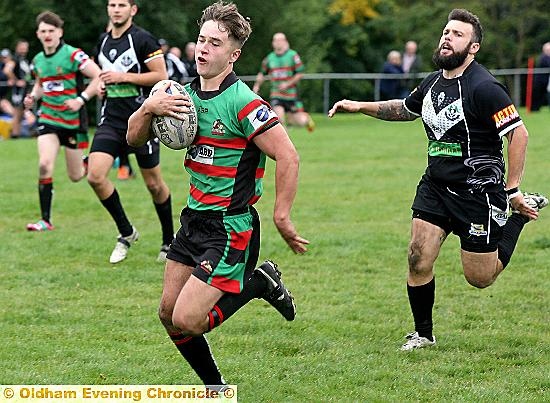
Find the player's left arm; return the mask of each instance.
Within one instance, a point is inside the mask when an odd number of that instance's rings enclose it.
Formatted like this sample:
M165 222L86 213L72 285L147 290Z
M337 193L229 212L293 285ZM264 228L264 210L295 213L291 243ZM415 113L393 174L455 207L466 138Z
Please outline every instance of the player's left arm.
M524 171L526 157L526 153L528 141L528 132L524 124L521 125L509 131L505 136L508 142L507 153L507 173L506 190L517 188L519 190ZM510 199L510 203L514 209L531 219L536 219L538 215L537 211L528 205L524 200L521 193L519 193Z
M273 219L276 226L281 236L292 250L296 253L304 253L308 250L306 246L310 242L301 237L296 230L291 218L291 211L297 190L298 181L299 159L298 153L288 136L284 128L281 124L277 124L264 132L254 137L253 141L261 151L271 158L276 161L275 176L275 188L276 192Z
M97 95L99 86L101 69L92 59L88 59L82 66L80 70L83 75L91 79L91 80L85 89L75 98L65 101L65 105L70 109L74 111L77 111L83 107L87 101Z
M165 61L162 55L158 57L153 58L146 63L146 65L149 71L140 73L109 71L103 71L100 75L101 80L106 84L112 84L129 83L141 86L152 86L162 80L168 79Z

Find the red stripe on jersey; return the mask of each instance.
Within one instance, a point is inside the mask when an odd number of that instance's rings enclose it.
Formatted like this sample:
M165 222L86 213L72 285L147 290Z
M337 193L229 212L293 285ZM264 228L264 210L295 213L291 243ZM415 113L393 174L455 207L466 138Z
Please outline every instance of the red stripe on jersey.
M277 71L290 71L294 70L295 66L282 66L278 67L275 67L270 69L270 72ZM273 77L270 78L273 80Z
M190 187L190 195L196 200L201 203L209 205L216 205L224 207L228 207L230 205L231 199L230 197L222 197L204 193L194 186L192 184Z
M46 108L58 111L65 111L69 108L63 104L64 105L56 105L48 103L43 101L42 104L42 106L46 107Z
M233 167L225 167L199 163L191 160L186 160L185 165L194 171L198 173L204 174L210 176L231 178L235 177L237 173L237 169Z
M231 231L230 234L230 247L241 251L245 251L248 244L252 234L252 229L242 232L237 232Z
M78 119L67 120L59 118L54 117L43 112L40 116L40 120L48 120L68 125L77 126L80 124L80 120Z
M211 281L211 285L214 287L226 292L233 293L237 294L240 293L240 283L239 281L219 276L214 276Z
M52 97L64 96L68 96L75 95L77 92L76 88L72 88L74 89L68 89L61 91L52 91L44 92L44 95Z
M76 76L76 72L71 72L73 73L63 74L65 75L54 76L44 77L40 78L40 82L41 84L49 81L53 81L68 80L74 79Z
M212 166L214 165L204 164L190 160L185 160L184 166L188 167L195 172L206 175L216 177L231 178L235 178L237 173L237 168L232 167ZM260 179L264 177L265 168L257 168L255 176L256 179Z
M248 201L248 205L252 205L256 203L260 198L260 196L256 195L255 195Z
M222 148L233 149L245 149L249 141L245 138L221 139L216 138L212 138L200 136L195 144L198 145L209 145Z
M265 101L259 99L255 99L248 104L244 107L241 110L238 114L238 120L241 121L249 115L253 110L257 108L263 104L269 106Z

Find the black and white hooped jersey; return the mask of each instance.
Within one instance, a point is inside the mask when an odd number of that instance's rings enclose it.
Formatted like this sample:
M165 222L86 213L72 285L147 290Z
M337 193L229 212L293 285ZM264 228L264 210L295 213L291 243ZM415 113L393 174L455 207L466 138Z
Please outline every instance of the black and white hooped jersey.
M441 71L435 72L424 79L420 84L404 101L405 108L412 113L421 116L428 139L428 166L425 173L431 180L454 189L477 191L492 191L503 188L505 169L502 137L515 128L522 125L522 121L506 89L481 65L474 60L460 77L449 79L444 78Z
M147 63L156 58L163 58L163 53L158 40L145 30L135 25L131 25L121 37L114 39L110 32L101 36L97 48L96 60L103 71L110 71L140 73L148 72ZM106 88L106 95L101 112L101 119L99 125L106 124L113 127L126 130L129 117L133 112L139 108L149 94L151 87L144 87L129 83L110 84Z

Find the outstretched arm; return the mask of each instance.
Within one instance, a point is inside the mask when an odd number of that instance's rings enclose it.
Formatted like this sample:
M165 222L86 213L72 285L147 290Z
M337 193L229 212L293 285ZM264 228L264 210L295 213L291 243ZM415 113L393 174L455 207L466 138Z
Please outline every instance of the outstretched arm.
M412 121L419 117L411 113L405 108L403 99L374 102L365 102L348 100L344 99L335 103L328 113L328 117L332 117L339 111L343 111L353 113L359 112L382 120L391 121Z
M525 126L521 125L507 133L508 144L507 153L508 157L507 172L508 170L506 185L507 190L516 188L519 189L524 170L528 137L528 132ZM538 219L538 212L526 203L520 192L510 199L510 203L514 209L531 219Z
M304 253L308 250L306 246L309 242L298 234L291 219L291 210L297 189L298 177L299 157L283 126L280 123L254 138L255 143L266 155L275 160L276 164L275 175L275 184L276 194L273 217L274 223L282 237L294 253Z

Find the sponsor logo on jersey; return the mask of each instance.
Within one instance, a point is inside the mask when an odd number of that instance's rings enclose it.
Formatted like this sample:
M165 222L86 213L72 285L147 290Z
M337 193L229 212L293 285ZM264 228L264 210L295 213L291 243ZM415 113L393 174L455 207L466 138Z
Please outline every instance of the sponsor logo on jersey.
M442 142L431 140L429 140L428 149L428 155L435 157L462 157L461 145L458 143L452 143Z
M255 132L257 130L267 122L276 116L272 109L271 109L264 104L260 104L246 116L248 120L253 127Z
M114 49L110 49L108 53L109 57L110 60L113 61L115 60L118 52L117 53L117 49L113 48Z
M224 136L225 134L225 126L221 119L216 119L213 123L212 125L211 134L215 136Z
M45 93L54 92L60 92L64 90L64 88L63 81L57 81L51 80L53 81L47 81L43 82L42 86Z
M213 165L214 155L214 147L205 145L200 145L196 146L190 146L187 152L186 158L190 159L196 162L205 164L209 165Z
M124 55L121 59L121 63L124 67L128 67L132 65L133 63L133 58L128 55Z
M495 123L497 129L498 129L505 125L514 120L519 119L519 114L514 105L512 104L493 114L492 118Z
M470 228L469 233L474 236L487 236L487 232L485 229L485 228L484 224L477 224L471 223L471 227Z

